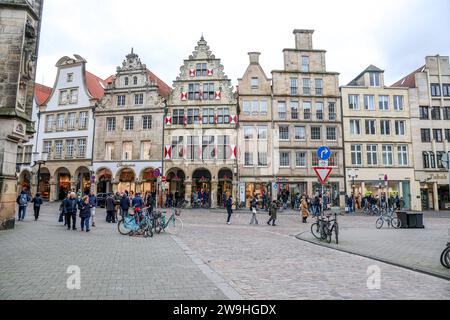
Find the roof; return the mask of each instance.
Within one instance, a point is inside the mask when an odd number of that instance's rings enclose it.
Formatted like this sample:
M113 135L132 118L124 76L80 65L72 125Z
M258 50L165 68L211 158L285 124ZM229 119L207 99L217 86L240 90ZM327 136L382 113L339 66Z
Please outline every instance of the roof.
M104 95L104 91L106 88L106 82L100 78L91 73L87 71L86 72L86 84L89 92L93 98L97 99L101 99Z
M400 87L415 88L416 86L415 76L417 73L424 72L426 65L425 65L414 71L408 75L392 85L391 87Z
M358 80L366 73L371 72L375 72L382 73L385 71L371 64L354 79L347 85L350 86L357 86L357 80Z
M52 88L46 86L38 83L37 84L36 82L34 91L35 95L35 100L37 105L41 105L48 99L52 92Z

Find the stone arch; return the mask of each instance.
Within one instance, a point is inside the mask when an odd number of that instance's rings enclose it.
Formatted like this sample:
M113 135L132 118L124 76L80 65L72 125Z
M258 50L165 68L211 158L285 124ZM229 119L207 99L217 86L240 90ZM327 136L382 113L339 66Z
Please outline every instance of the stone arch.
M76 192L82 191L80 192L83 194L89 194L89 193L91 189L91 174L89 169L85 166L82 166L78 167L73 178L75 185Z
M222 167L218 172L217 177L218 181L217 196L217 204L220 206L224 206L225 202L228 197L233 196L233 170L227 167Z
M147 167L143 169L142 169L140 173L139 178L141 182L141 188L140 192L144 195L148 193L155 193L157 190L157 178L154 174L155 168L153 167Z
M134 193L136 192L136 180L137 176L135 170L129 167L123 167L116 173L115 182L118 183L118 191L120 192L124 192L126 191Z
M98 169L96 173L96 177L97 193L109 193L113 191L112 186L113 175L110 169L106 167L102 167Z
M18 190L19 194L22 190L26 190L28 192L32 192L31 187L32 180L31 178L32 176L30 171L26 169L25 169L20 172L18 180Z
M72 176L69 170L65 167L60 167L55 170L53 177L56 187L56 193L55 198L59 200L62 200L66 198L67 194L71 191L72 191L72 187L71 180Z
M40 178L39 187L36 185L37 190L41 195L43 199L48 201L50 200L51 182L51 175L49 169L46 167L41 167L40 172ZM38 174L37 172L36 175Z

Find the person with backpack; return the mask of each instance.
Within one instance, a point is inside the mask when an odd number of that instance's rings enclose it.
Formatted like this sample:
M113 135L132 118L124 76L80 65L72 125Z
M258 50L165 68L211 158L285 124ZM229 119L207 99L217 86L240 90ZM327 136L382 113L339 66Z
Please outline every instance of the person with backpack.
M25 189L21 192L21 194L17 197L16 201L19 206L18 215L19 217L18 221L24 221L25 215L26 215L26 211L28 204L32 199L31 198L28 194Z
M34 211L35 221L37 221L39 217L40 208L43 203L43 201L41 197L40 193L37 193L34 198L33 198L31 202L35 205L33 205Z
M81 219L81 231L84 231L84 228L86 228L86 232L90 232L89 224L91 215L91 209L92 205L90 203L90 197L86 195L82 198L82 201L79 201L78 206L80 211L79 215Z
M76 196L75 192L71 192L69 197L64 200L63 206L66 219L67 230L71 230L71 220L72 222L72 230L77 230L76 225L76 219L78 200Z

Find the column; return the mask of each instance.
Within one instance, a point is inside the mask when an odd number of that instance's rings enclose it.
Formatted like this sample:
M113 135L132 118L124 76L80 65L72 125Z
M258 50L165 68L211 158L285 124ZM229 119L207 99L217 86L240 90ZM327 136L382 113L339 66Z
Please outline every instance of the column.
M438 194L438 186L437 182L434 182L433 185L433 197L434 211L439 211L439 207Z
M186 180L185 183L185 201L187 201L188 205L192 205L191 201L192 191L192 180Z
M308 196L314 196L315 192L313 189L313 182L310 180L308 180L307 183L307 192ZM276 197L275 198L276 200Z
M94 184L93 182L91 189L94 193L95 194L97 194L97 180Z
M58 198L59 196L57 192L56 182L52 180L51 179L50 186L50 195L49 199L51 202L54 201L58 201Z
M217 207L217 203L218 185L218 181L212 181L211 186L211 196L210 194L211 200L211 208L215 208Z
M135 189L136 187L136 193L141 193L142 191L142 182L136 182L135 187L136 185Z
M116 182L112 182L112 192L114 193L118 192L118 184L120 183Z

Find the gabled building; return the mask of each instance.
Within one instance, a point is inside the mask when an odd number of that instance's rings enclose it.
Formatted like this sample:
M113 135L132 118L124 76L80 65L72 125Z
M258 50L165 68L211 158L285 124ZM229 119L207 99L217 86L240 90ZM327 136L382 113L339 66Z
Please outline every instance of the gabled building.
M222 204L223 194L232 195L236 199L237 183L237 103L230 80L224 73L224 68L220 60L213 55L207 43L202 36L191 56L181 66L179 77L173 83L173 89L168 102L168 114L165 121L164 140L165 144L164 159L164 171L169 187L168 191L191 203L194 198L193 194L200 192L207 194L207 201L213 207Z
M409 102L411 113L412 138L414 153L415 175L416 190L420 190L421 210L427 210L432 209L437 210L450 209L449 188L449 181L448 172L441 161L442 156L450 151L449 147L450 135L450 73L449 56L426 56L426 64L397 82L392 86L407 88L409 92Z
M95 185L94 190L98 193L129 191L136 193L157 192L157 179L153 172L162 167L162 139L165 102L171 90L169 86L151 72L132 49L131 53L127 55L121 67L117 67L117 73L106 80L107 84L104 97L95 112L95 138L93 168L95 173Z

